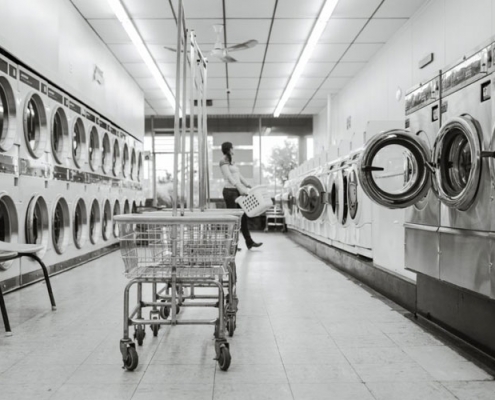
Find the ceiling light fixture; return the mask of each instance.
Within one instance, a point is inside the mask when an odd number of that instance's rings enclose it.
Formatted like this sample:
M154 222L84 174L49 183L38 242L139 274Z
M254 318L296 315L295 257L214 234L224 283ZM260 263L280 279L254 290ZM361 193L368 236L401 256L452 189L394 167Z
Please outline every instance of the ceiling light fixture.
M325 28L327 23L333 12L339 0L326 0L326 1L322 8L308 40L290 78L290 79L274 112L274 117L279 117L281 112L289 98L306 65L310 58Z
M171 106L175 111L175 97L153 58L150 53L122 4L120 0L107 0L116 16L120 22L142 58L155 80L167 99Z

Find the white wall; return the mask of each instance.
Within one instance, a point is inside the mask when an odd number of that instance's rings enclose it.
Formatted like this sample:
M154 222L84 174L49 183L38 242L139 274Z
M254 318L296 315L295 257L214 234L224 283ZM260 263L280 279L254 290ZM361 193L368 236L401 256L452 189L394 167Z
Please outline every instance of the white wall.
M404 96L397 102L396 93L399 87L404 94L409 88L431 77L439 70L461 58L465 53L482 44L495 34L495 0L431 0L424 5L391 39L375 56L362 71L337 94L332 99L331 131L326 140L328 144L332 138L348 138L355 132L363 132L369 120L404 120ZM420 70L417 63L429 53L434 53L434 62ZM348 116L351 116L352 124L351 128L347 130L346 123Z
M141 140L144 136L144 95L140 88L124 69L75 8L69 0L0 0L0 46L45 77L60 86L72 95L88 105L110 120ZM95 64L104 72L105 84L100 86L92 79Z

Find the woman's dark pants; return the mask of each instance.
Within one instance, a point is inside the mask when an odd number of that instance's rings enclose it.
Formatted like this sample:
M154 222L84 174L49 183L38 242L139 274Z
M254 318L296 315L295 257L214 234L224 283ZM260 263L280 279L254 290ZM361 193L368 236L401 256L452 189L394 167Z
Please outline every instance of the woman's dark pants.
M237 189L230 188L223 188L223 196L226 204L226 208L242 208L234 200L241 195ZM241 231L247 245L251 244L253 241L250 234L248 227L248 217L244 213L241 219Z

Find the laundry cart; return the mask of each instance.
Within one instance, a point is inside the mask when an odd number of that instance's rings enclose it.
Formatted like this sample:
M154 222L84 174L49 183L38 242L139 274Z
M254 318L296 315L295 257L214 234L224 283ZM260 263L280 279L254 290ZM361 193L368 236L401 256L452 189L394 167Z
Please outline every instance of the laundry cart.
M236 289L237 283L237 268L234 256L227 265L228 272L223 282L224 287L227 291L225 297L225 305L226 329L230 337L234 336L237 323L238 298ZM178 298L176 306L176 313L180 313L180 306L188 306L185 302L189 300L200 300L213 299L218 301L218 296L214 294L199 293L195 290L199 288L212 287L212 283L204 284L193 283L186 288L179 284L177 288ZM210 215L214 216L229 215L237 217L237 223L234 230L235 237L232 243L232 253L236 254L242 215L244 211L240 209L206 209L204 210L194 209L184 211L184 215L190 215L203 216ZM157 298L163 303L159 309L161 318L166 319L170 316L171 312L170 294L171 286L167 285L157 291ZM160 211L153 211L144 213L148 216L158 215L156 216L172 215L172 210L166 210ZM145 230L147 226L136 225L136 230Z
M115 221L121 226L120 247L125 267L125 276L130 279L124 290L124 317L123 336L120 345L125 369L132 371L138 366L138 356L135 344L129 335L129 327L134 325L134 338L141 345L145 335L145 326L150 325L156 337L161 325L214 325L216 359L221 369L225 371L229 368L231 360L229 345L225 337L225 313L224 280L228 279L229 269L235 256L239 228L238 217L230 215L196 214L177 216L156 213L115 216ZM178 288L189 285L202 285L215 286L218 290L218 302L212 306L218 308L218 318L212 320L202 319L177 319L177 309L182 295ZM169 302L171 315L169 319L160 318L160 308L163 304L157 297L157 284L164 284L170 288ZM143 300L143 285L152 285L152 300L147 302ZM129 292L133 285L137 285L137 302L131 309ZM193 307L211 306L211 303L196 303L187 304ZM143 318L143 308L151 308L148 319Z

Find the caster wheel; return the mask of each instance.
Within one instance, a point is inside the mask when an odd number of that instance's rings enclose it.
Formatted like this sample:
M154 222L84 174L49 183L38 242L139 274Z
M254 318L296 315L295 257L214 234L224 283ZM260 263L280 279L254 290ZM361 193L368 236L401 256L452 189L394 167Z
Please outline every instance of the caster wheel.
M167 319L169 317L170 313L170 307L168 306L162 306L159 311L160 317L163 319Z
M125 360L124 361L124 368L129 371L133 371L138 365L139 360L137 350L133 347L129 347L127 352L127 356Z
M227 330L229 337L233 337L234 336L235 326L235 317L229 317L227 320Z
M152 325L151 324L151 328L153 332L153 336L156 337L157 337L159 329L160 329L160 325L156 324Z
M134 336L139 346L142 346L144 338L146 334L143 326L141 325L136 325Z
M218 357L218 362L219 366L222 371L227 371L230 365L231 361L231 357L229 349L225 345L221 345L220 347L220 351Z

